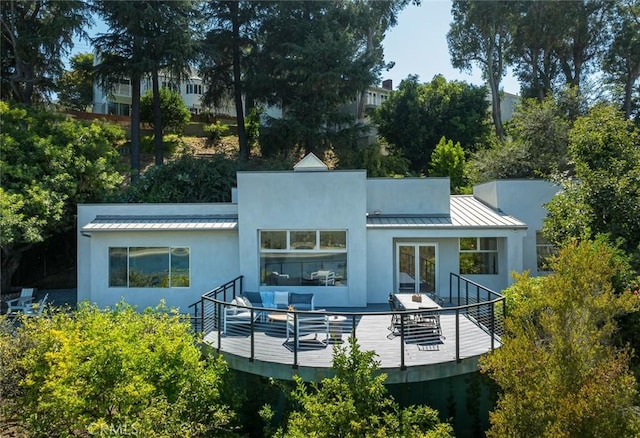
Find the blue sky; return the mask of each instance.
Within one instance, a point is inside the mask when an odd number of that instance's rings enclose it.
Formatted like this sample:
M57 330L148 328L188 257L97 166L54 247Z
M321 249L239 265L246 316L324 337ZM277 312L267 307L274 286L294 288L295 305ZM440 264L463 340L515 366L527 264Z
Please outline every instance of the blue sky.
M398 16L398 24L388 32L383 42L386 62L395 61L395 66L391 70L382 74L382 79L392 79L395 90L401 81L411 74L417 74L422 82L429 82L436 74L441 74L448 80L463 80L476 85L483 85L481 74L479 68L474 68L472 74L462 72L452 67L447 45L446 36L452 20L451 15L451 1L441 0L422 0L421 6L408 5ZM519 94L520 87L517 81L512 75L508 74L502 81L501 86L505 92Z

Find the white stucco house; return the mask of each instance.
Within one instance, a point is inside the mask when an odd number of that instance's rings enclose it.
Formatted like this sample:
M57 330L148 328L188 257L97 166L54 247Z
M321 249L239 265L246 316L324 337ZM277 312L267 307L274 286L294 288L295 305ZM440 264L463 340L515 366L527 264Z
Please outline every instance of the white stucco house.
M314 293L316 307L361 307L371 303L384 303L392 291L434 292L442 297L448 295L450 273L460 274L498 292L512 282L511 272L528 270L536 276L538 249L544 249L544 242L535 241L545 213L544 206L558 190L550 183L538 180L508 180L492 182L475 187L473 195L451 196L448 178L367 179L365 170L330 171L316 156L308 155L291 171L239 172L231 203L191 204L95 204L78 206L78 300L86 299L103 306L113 305L122 299L139 307L154 306L162 299L184 311L205 292L242 275L246 291L279 290Z

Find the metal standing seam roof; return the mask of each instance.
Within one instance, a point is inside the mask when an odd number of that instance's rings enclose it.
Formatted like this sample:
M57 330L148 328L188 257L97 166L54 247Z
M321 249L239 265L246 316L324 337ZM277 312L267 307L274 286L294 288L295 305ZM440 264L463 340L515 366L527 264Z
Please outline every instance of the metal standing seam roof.
M215 230L228 230L237 229L238 225L238 220L237 216L220 215L192 215L138 216L126 215L114 216L98 215L92 222L84 226L80 231L85 232L116 231L192 231Z
M493 209L480 201L472 195L455 195L450 198L450 216L406 215L371 215L367 217L367 228L373 228L519 228L526 229L527 225L523 222L498 210Z

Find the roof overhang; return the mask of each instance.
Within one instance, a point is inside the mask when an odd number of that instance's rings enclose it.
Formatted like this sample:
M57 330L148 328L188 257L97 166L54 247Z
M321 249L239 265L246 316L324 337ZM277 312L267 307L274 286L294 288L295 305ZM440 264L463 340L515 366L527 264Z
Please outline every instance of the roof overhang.
M222 215L182 215L160 216L146 216L114 215L106 216L98 215L93 221L81 228L82 234L97 232L112 232L117 231L121 232L144 231L209 231L234 230L238 228L238 220L237 216Z
M461 195L463 196L450 196L450 215L437 216L421 215L368 215L367 220L367 229L402 229L413 228L428 229L527 229L527 225L514 217L497 210L491 208L473 196Z

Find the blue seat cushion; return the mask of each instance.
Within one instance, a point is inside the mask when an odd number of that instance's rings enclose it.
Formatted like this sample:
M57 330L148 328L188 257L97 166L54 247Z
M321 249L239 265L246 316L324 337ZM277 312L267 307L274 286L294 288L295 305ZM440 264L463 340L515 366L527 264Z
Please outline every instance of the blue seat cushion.
M289 296L289 304L293 306L296 310L313 310L313 294L305 293L295 293L291 292Z
M243 292L243 297L244 297L250 301L253 306L262 307L267 307L263 305L264 303L263 298L261 293L257 292L254 292L247 291Z

